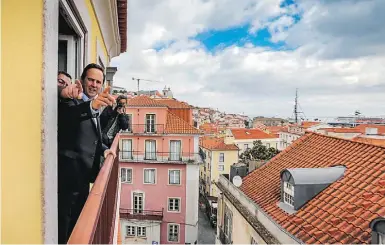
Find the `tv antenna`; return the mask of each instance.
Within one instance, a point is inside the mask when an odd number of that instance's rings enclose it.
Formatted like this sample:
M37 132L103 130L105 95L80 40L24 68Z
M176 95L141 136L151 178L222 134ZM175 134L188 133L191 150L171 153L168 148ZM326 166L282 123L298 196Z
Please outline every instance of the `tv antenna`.
M137 80L137 91L139 96L140 86L140 81L153 82L157 83L161 83L161 81L153 80L138 78L136 78L132 77L132 80Z

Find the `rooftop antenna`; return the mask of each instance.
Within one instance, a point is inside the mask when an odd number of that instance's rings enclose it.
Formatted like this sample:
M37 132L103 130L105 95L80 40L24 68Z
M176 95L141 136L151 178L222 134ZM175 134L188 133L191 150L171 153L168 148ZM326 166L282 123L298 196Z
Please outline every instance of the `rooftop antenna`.
M295 101L294 110L295 122L297 125L298 121L298 113L299 115L298 110L298 88L296 88L296 92Z

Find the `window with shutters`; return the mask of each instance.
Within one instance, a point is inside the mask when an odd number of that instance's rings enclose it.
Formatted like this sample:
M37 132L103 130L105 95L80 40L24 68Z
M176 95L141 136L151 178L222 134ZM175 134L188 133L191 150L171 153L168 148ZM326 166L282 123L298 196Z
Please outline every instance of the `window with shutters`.
M123 183L127 183L131 184L132 182L132 168L121 168L121 182Z
M171 212L180 212L180 208L181 200L180 198L168 198L168 211Z
M181 183L181 170L169 170L169 184L172 185L180 185Z
M122 147L121 152L122 160L128 160L132 159L132 140L130 139L123 139L121 140L122 144Z
M145 143L145 160L156 160L156 141L154 140L146 140Z
M134 213L143 213L144 205L144 200L143 193L134 192L133 195L133 209Z
M181 141L179 140L171 140L170 143L170 160L175 161L180 161L181 159Z
M180 225L178 224L168 224L168 242L179 242L179 235Z
M155 184L156 182L156 169L144 169L144 183L147 184Z

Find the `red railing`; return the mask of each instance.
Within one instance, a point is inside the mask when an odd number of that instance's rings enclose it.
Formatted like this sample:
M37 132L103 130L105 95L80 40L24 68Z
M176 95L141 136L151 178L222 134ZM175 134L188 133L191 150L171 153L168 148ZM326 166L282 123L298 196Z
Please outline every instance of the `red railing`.
M116 215L118 203L117 202L118 186L119 177L118 179L119 168L118 157L115 160L111 154L105 160L103 165L91 190L81 214L75 226L69 239L68 244L112 244L114 236ZM118 142L119 136L116 136L111 148L118 155Z
M155 211L157 210L142 210L126 209L120 208L120 217L123 218L129 219L148 220L157 220L161 221L163 218L163 210Z

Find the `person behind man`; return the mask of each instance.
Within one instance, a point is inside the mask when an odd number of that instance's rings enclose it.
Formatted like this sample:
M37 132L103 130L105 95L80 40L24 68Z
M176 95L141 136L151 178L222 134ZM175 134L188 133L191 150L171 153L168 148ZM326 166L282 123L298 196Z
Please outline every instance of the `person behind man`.
M58 74L57 81L58 83L58 87L64 88L70 85L71 84L71 80L72 78L68 73L63 71L59 71Z
M108 149L108 147L102 143L101 129L99 115L99 111L102 106L114 105L115 100L109 93L109 87L100 94L105 77L103 68L96 64L90 64L85 67L81 76L81 80L71 85L72 89L70 93L65 94L65 89L62 90L60 94L63 99L58 102L58 113L59 115L58 126L58 219L59 244L67 243L70 235L76 223L89 194L90 183L93 183L100 169L101 157L111 154L115 157L115 153Z
M127 98L124 94L117 97L117 104L115 108L111 106L106 107L103 111L100 117L102 132L103 143L110 147L117 133L121 130L127 130L129 126L129 121L128 116L125 112L125 108L127 103Z

